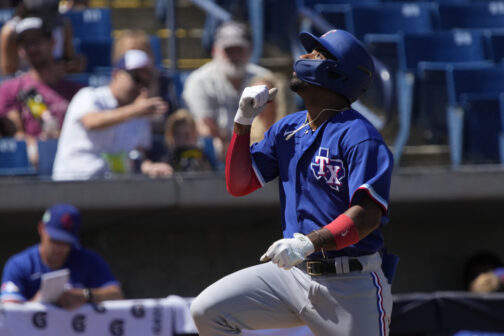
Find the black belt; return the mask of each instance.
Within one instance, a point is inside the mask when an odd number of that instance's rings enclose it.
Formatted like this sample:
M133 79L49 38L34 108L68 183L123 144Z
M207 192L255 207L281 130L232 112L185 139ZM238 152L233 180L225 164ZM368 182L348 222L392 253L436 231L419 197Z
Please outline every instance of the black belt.
M296 266L311 276L317 276L330 274L334 274L338 273L336 269L335 261L336 260L332 259L327 260L306 260ZM362 271L363 267L358 259L348 259L349 272Z

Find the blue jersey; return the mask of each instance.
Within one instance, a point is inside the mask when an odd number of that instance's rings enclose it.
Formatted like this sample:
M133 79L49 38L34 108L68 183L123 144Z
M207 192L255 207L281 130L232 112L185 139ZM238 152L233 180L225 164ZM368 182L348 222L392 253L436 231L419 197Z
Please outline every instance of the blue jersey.
M313 131L308 126L295 134L291 139L286 140L287 136L304 123L306 119L306 111L298 112L287 116L272 126L266 133L263 141L252 145L251 150L253 167L259 180L263 184L278 177L282 215L282 229L285 238L291 238L295 232L307 234L328 224L357 202L364 192L384 210L382 225L386 222L390 184L393 165L393 157L378 131L361 115L355 111L350 109L336 114ZM383 246L383 237L379 228L355 244L339 251L330 251L329 256L356 256L370 254L380 250Z
M1 300L8 300L25 301L29 300L36 294L40 287L42 274L54 271L43 263L39 251L39 245L35 245L9 258L4 268L2 277ZM66 262L62 269L67 268L70 270L70 284L75 288L98 288L110 285L120 285L114 277L105 261L95 253L83 248L73 248L70 253Z

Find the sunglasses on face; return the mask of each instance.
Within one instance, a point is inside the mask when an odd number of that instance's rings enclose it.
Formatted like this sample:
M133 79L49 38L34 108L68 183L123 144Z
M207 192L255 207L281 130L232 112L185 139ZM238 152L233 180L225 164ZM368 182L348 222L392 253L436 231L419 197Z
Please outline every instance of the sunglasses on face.
M139 74L133 71L126 71L130 76L135 83L143 87L147 87L150 86L150 81L151 83L150 76L149 79L142 78Z

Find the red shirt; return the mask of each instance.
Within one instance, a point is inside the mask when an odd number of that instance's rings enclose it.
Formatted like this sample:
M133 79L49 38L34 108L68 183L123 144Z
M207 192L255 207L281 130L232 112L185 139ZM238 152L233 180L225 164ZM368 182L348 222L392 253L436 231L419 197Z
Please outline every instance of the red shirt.
M52 85L34 79L31 75L27 73L19 77L7 80L0 86L0 116L5 115L12 110L16 110L20 112L23 123L23 129L26 134L36 137L42 132L42 123L41 114L46 110L58 121L60 130L69 102L78 90L82 87L80 84L68 81L63 79Z

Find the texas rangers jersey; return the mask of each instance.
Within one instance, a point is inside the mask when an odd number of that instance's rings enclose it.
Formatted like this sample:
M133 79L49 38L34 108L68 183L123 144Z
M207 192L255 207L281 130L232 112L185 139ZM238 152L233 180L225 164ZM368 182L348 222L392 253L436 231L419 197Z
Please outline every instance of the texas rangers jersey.
M307 111L302 111L287 116L272 126L265 134L264 140L251 146L253 167L261 185L278 177L282 215L282 229L285 238L291 238L295 232L307 234L328 224L357 202L364 192L383 209L382 225L386 222L391 176L393 165L393 157L378 131L361 115L355 111L351 109L335 114L313 132L308 125L287 141L286 137L305 122ZM329 256L356 256L374 253L383 247L383 238L379 228L356 244L339 251L331 251Z
M43 263L39 251L39 245L34 245L15 255L9 258L5 266L3 272L0 300L7 300L26 301L31 299L37 292L40 288L42 274L54 271ZM70 284L75 288L96 288L120 284L114 277L105 261L98 254L83 248L73 248L69 255L65 265L61 268L68 268L70 271Z

